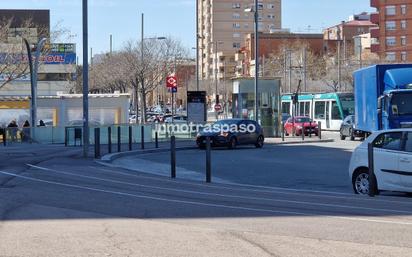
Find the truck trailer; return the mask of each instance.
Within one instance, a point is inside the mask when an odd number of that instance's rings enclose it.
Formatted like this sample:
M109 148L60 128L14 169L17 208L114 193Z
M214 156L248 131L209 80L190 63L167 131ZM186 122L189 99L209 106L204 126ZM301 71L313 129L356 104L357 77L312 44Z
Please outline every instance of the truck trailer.
M412 128L412 64L386 64L384 65L376 65L361 69L354 73L355 122L355 130L361 132L366 136L375 131L380 130L403 128Z

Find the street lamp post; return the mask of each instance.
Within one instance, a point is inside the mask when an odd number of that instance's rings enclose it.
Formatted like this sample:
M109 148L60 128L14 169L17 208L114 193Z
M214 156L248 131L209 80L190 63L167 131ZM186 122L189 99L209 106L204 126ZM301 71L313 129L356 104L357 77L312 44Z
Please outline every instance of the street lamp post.
M196 88L198 92L199 90L199 36L200 38L199 31L199 0L196 0L196 38Z
M88 0L82 0L83 23L83 154L86 159L88 157L89 141L89 116L88 95L88 81L89 77L88 70L88 16Z

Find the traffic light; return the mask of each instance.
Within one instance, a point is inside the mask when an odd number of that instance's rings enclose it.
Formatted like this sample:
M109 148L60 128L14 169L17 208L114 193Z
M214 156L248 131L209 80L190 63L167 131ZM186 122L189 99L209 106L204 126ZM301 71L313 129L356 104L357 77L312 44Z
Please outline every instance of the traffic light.
M292 95L291 98L293 103L296 104L298 103L298 93L296 93Z

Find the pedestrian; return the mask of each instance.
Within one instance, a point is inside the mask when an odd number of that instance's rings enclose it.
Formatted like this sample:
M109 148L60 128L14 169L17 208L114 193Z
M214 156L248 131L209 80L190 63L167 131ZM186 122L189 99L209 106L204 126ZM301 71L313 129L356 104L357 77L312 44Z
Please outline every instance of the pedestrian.
M17 124L16 120L12 120L8 125L7 127L10 133L11 137L11 141L13 142L17 140L18 125Z
M22 132L22 140L25 142L29 141L30 137L30 124L28 120L26 120L23 125Z
M43 120L40 120L39 122L39 126L42 127L46 126Z

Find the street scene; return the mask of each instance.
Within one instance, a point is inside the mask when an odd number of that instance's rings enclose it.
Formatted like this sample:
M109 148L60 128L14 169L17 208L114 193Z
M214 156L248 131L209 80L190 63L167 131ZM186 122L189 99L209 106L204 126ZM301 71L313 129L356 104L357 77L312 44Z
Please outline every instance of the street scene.
M412 0L357 0L304 3L294 0L112 1L6 1L0 5L0 257L63 256L321 256L411 256L412 216L412 58L411 42Z

